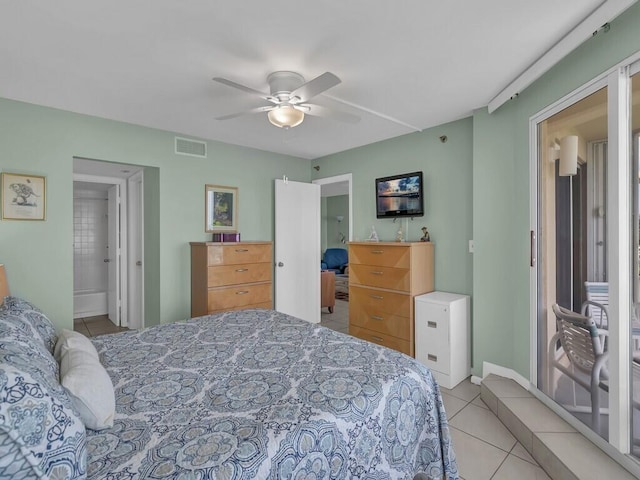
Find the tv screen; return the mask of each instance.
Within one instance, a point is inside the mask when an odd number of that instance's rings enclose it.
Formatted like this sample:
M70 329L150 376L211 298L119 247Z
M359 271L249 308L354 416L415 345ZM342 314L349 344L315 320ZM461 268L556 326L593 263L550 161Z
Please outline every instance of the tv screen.
M377 218L412 217L424 216L423 201L423 179L422 172L414 172L375 179L377 210Z

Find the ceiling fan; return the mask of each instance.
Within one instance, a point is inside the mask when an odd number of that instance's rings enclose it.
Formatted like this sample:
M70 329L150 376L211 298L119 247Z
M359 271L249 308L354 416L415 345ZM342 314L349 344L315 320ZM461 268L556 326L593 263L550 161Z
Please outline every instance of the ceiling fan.
M356 123L361 119L357 116L349 113L327 108L319 105L308 103L310 99L342 82L334 73L326 72L305 83L304 79L300 74L289 71L279 71L271 73L267 78L271 93L267 94L224 78L218 77L212 79L217 82L232 87L261 98L271 104L245 111L217 117L217 120L228 120L242 115L266 112L269 120L275 126L286 129L295 127L303 122L305 114L315 116L329 118L345 122Z

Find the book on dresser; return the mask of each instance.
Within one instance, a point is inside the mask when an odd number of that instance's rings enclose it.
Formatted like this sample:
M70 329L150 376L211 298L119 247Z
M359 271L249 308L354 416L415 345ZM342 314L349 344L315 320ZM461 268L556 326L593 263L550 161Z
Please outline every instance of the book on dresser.
M273 264L272 259L272 242L241 242L235 243L191 242L191 313L192 317L232 310L251 308L273 308L272 289Z
M349 242L349 333L354 336L395 349L411 356L415 356L414 310L414 297L434 290L434 244L430 242Z

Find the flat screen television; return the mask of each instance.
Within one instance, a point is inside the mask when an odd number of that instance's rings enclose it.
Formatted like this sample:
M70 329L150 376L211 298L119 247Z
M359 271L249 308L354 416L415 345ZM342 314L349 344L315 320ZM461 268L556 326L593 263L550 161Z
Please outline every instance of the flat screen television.
M377 218L416 217L424 215L423 178L422 172L409 173L379 178L375 179L376 197L376 206Z

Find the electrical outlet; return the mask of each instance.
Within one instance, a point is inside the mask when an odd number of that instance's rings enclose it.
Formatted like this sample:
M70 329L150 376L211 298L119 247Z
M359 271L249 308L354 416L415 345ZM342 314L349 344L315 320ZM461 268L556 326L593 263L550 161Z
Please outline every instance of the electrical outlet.
M469 240L469 253L474 253L475 248L474 244L474 240Z

